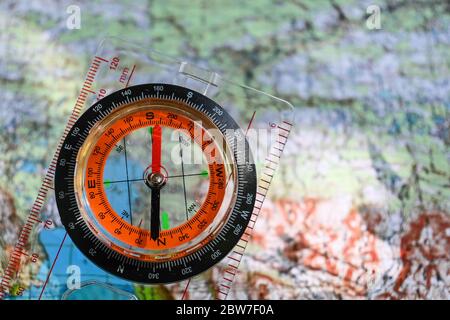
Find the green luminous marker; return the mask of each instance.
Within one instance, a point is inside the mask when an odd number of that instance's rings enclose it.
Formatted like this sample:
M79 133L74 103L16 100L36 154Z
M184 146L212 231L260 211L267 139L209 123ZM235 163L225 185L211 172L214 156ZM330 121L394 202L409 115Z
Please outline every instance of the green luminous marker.
M153 144L153 127L149 126L151 127L148 127L148 131L150 135L151 141Z
M163 230L167 230L170 229L169 216L167 212L165 211L163 211L161 216L162 224L161 226Z
M201 173L201 176L206 177L207 177L209 173L208 172L207 170L203 170Z
M110 186L111 182L110 180L105 180L104 183L105 187L108 188Z

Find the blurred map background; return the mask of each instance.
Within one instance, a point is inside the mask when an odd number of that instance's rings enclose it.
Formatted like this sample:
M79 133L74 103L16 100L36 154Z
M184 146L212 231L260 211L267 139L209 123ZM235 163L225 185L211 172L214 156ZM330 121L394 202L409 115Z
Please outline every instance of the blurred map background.
M145 1L18 1L2 0L0 7L0 277L6 265L8 253L16 241L19 229L35 197L45 170L79 90L92 54L103 36L116 35L174 56L184 57L198 64L233 76L236 81L258 88L290 101L296 108L296 122L277 177L256 226L253 241L242 264L230 298L273 299L450 299L450 293L450 21L450 4L446 1L405 0L381 1L324 0L186 1L149 0ZM24 285L32 298L46 276L62 233L51 240L40 238L40 252L49 259L38 266L29 266L30 281ZM141 287L122 283L125 290L132 290L139 299L177 298L170 289L162 287ZM67 29L67 9L71 4L80 7L81 29ZM368 28L366 8L374 4L380 7L381 29ZM56 285L46 291L44 298L59 298L64 290ZM91 266L83 281L99 270ZM57 265L54 273L65 274ZM87 264L81 256L79 264Z

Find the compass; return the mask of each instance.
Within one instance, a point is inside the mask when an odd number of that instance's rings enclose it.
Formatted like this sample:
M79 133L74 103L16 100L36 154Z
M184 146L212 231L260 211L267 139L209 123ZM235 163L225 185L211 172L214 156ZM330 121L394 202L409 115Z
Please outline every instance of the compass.
M238 242L247 227L255 203L257 183L256 171L245 134L224 108L209 98L188 88L169 84L153 83L129 87L115 92L100 100L85 111L68 132L59 154L55 175L55 192L61 220L73 242L85 256L99 267L121 278L140 283L166 283L184 280L205 271L216 264L229 253Z

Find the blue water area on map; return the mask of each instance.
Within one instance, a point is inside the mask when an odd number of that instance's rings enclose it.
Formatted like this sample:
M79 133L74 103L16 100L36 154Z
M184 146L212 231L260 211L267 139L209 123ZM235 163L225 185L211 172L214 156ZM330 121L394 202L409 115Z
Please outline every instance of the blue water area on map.
M128 186L126 182L118 183L105 184L105 188L108 200L112 207L121 217L123 219L130 223L130 204L137 203L139 196L138 185L144 183L141 181L132 181ZM127 172L125 169L125 161L124 157L116 157L108 160L104 170L104 181L123 181L127 179ZM128 165L128 178L133 180L143 178L144 167L137 161L128 158L127 167ZM128 197L130 197L130 202L128 202Z
M23 172L28 173L34 174L36 171L36 165L34 162L26 160L25 159L19 169L19 171Z
M75 247L69 236L67 236L58 258L55 264L49 281L43 294L42 299L61 299L62 295L68 290L67 285L67 281L70 275L67 268L74 265L80 267L81 283L88 282L86 281L100 283L106 285L91 285L83 288L78 292L73 292L68 299L131 299L133 291L133 285L126 281L113 276L105 272L86 259L84 255ZM58 251L66 232L63 228L57 228L53 230L41 232L39 239L44 248L47 255L48 259L41 267L35 281L29 290L24 295L23 299L38 299L41 293L43 287L37 283L42 284L46 279L49 271ZM118 293L117 289L125 292L129 292L130 296Z

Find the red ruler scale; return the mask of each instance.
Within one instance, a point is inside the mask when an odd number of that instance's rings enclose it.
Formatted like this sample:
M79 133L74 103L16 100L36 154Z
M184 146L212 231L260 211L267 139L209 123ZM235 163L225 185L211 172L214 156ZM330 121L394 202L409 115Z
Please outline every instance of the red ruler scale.
M238 271L239 266L245 253L248 244L251 238L253 230L261 209L266 198L268 190L279 163L290 132L293 124L283 120L282 123L278 125L278 138L273 145L266 161L261 175L259 181L254 209L249 223L241 239L232 252L227 256L227 267L224 272L221 281L217 290L217 300L223 300L227 299L231 286Z
M48 168L38 192L37 196L26 219L25 223L19 234L18 240L15 245L13 250L10 255L7 267L0 283L0 300L4 299L6 294L10 293L13 281L17 276L20 271L22 257L28 255L26 252L30 235L34 227L39 224L44 223L44 227L50 227L51 221L41 221L40 214L45 202L46 197L49 191L53 189L52 182L54 177L57 161L63 142L71 128L78 118L89 94L95 94L92 88L98 70L102 63L108 63L106 59L96 56L91 63L74 107L66 125L62 136L59 142L55 153Z

